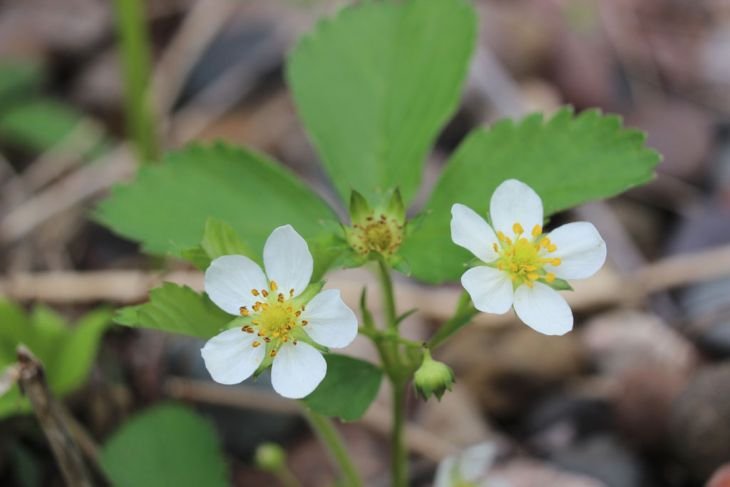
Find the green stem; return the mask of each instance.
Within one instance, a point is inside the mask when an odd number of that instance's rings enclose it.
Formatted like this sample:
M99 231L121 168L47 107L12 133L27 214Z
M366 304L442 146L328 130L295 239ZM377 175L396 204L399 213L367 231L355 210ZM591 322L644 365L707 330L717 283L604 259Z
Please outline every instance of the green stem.
M151 109L149 105L148 90L150 83L150 51L148 34L146 30L145 20L142 0L114 0L125 93L125 113L128 135L134 143L138 159L141 163L155 160L158 155L158 148L155 127Z
M471 301L469 295L464 292L461 296L454 315L438 329L436 333L428 343L428 348L434 349L440 345L451 336L464 326L470 322L473 317L477 314L477 310L471 305Z
M275 473L277 477L285 487L301 487L301 483L298 480L289 469L289 468L285 466Z
M318 435L320 439L326 446L339 467L347 487L362 487L363 483L357 470L353 464L343 443L342 439L332 423L329 419L310 410L304 405L303 411L312 428Z
M382 290L386 314L388 328L395 330L397 327L397 316L392 278L387 264L382 258L378 258L378 263L379 277Z
M393 400L393 423L391 441L391 461L392 483L392 487L407 487L408 483L408 465L407 452L404 439L404 433L406 405L405 403L407 391L407 381L402 381L398 382L392 382Z

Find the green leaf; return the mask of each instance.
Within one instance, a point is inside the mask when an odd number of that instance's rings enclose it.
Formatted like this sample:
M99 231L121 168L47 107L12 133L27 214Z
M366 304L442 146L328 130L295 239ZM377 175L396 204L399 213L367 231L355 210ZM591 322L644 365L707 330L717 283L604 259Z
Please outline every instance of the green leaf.
M591 110L574 117L571 109L563 109L547 122L537 113L518 122L502 121L487 129L478 129L468 136L449 161L425 208L426 215L421 224L406 241L401 252L410 264L414 276L424 281L440 282L457 278L464 270L464 264L473 256L450 241L450 208L455 203L463 203L486 217L490 197L496 187L506 179L516 178L530 185L542 198L546 216L591 200L613 196L651 179L661 156L644 145L645 135L639 131L623 128L619 117Z
M248 256L259 261L265 240L275 227L289 223L306 239L317 236L322 230L322 221L337 219L334 213L322 200L291 173L262 155L249 151L218 144L211 146L194 146L169 154L163 164L142 168L136 180L128 185L116 187L109 198L98 207L97 218L120 235L141 242L145 250L155 254L174 253L197 246L202 240L206 223L212 217L225 222L241 237L243 244L255 254Z
M287 76L298 110L343 201L348 202L353 188L374 201L374 195L399 186L407 203L413 197L419 185L424 160L440 129L457 107L475 40L476 21L473 9L465 0L413 0L408 2L369 2L343 9L335 18L320 22L312 33L304 37L290 56L287 66Z
M83 116L72 107L50 99L40 98L15 103L0 110L0 137L5 141L36 152L43 152L52 148L61 142L82 126ZM84 135L79 135L79 140L84 137L99 140L99 144L94 147L90 153L99 153L103 148L102 136L97 129L87 124L81 130L85 131Z
M4 60L0 61L0 102L5 102L23 94L32 93L38 90L43 80L43 66L35 61L20 60Z
M109 310L97 310L85 315L77 324L61 345L58 351L46 365L46 369L54 369L54 373L49 375L49 382L53 390L63 393L72 390L84 381L95 360L99 343L104 331L110 323L112 315Z
M231 226L224 222L214 218L209 218L206 222L202 241L199 246L188 249L181 252L181 256L195 265L198 269L204 269L208 267L211 261L220 256L236 254L241 255L252 256L253 252L242 241Z
M157 487L161 486L192 487L224 487L229 485L227 468L216 432L206 420L188 408L177 405L162 405L150 409L135 417L121 427L104 446L100 456L100 462L112 485L120 487Z
M337 417L346 421L353 421L362 417L376 396L379 389L382 377L382 370L371 363L347 356L335 354L326 354L327 368L327 374L325 378L315 391L303 399L304 403L313 410L323 415Z
M188 287L170 283L164 283L161 287L151 290L148 302L141 305L126 307L119 310L114 318L115 323L128 326L151 328L174 333L179 333L207 339L215 335L231 321L235 318L221 310L205 295L200 294Z
M60 315L45 307L37 306L29 316L20 308L7 301L0 300L0 321L3 325L0 329L0 371L16 360L16 349L19 344L25 344L43 364L49 385L55 394L62 396L74 390L83 384L93 364L103 332L110 323L111 313L105 310L94 311L81 318L75 326L69 326ZM0 397L0 417L29 411L29 405L16 386Z

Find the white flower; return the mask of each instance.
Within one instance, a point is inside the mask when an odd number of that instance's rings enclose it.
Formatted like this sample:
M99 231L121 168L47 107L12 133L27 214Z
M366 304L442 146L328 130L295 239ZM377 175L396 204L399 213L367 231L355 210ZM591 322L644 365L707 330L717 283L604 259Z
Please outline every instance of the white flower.
M573 315L566 301L551 285L557 279L583 279L591 276L601 268L606 258L605 243L594 226L587 222L569 223L558 228L546 235L542 233L543 209L541 198L526 184L512 179L504 182L495 190L490 202L491 225L470 208L460 204L453 204L451 226L452 240L472 253L485 264L470 269L462 275L461 281L477 309L484 312L503 314L514 305L515 312L522 321L537 331L549 335L561 335L571 330L573 325Z
M242 326L226 330L210 339L201 350L206 367L215 381L224 384L237 384L248 378L264 363L272 362L272 385L280 395L290 398L301 398L311 393L326 375L326 361L314 345L336 348L345 347L353 341L358 331L357 320L352 310L345 305L338 290L324 290L310 299L302 293L309 285L313 269L313 259L305 241L289 224L275 229L265 243L263 257L266 274L252 259L239 255L227 255L215 259L205 273L205 290L214 303L229 314L240 317L239 322Z
M433 487L488 487L506 486L500 479L488 479L488 472L495 460L497 453L497 446L493 443L481 443L470 447L459 453L448 457L441 461L437 469Z

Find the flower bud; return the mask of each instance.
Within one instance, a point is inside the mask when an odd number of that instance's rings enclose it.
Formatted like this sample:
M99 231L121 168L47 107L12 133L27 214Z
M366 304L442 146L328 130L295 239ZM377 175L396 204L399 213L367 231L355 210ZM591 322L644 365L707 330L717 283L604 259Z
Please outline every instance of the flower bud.
M260 445L256 449L254 458L256 466L262 470L274 473L278 472L285 468L286 453L282 447L275 443L268 442Z
M422 396L424 400L428 400L433 394L440 400L446 390L451 390L455 380L453 372L450 367L443 363L432 359L430 351L426 349L423 355L423 360L419 369L415 372L414 381L414 385L417 392Z
M348 244L361 256L366 257L373 253L379 254L387 259L393 257L399 248L403 240L405 224L405 211L400 192L396 189L392 194L387 204L372 208L362 195L356 191L352 191L350 207L351 226L345 229Z

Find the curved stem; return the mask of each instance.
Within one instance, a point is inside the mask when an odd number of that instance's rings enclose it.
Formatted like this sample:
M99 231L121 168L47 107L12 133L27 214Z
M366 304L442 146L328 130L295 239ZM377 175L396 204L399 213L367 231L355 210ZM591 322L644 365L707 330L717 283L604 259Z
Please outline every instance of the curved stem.
M470 322L473 317L477 314L477 310L471 305L471 299L465 291L461 296L458 304L453 316L440 327L432 338L428 341L428 348L434 349L440 345L464 326Z
M363 483L357 470L353 464L340 436L332 423L329 419L310 410L304 405L303 411L312 428L318 435L320 439L326 446L339 468L343 477L347 487L362 487Z
M407 452L404 439L405 413L405 402L407 391L407 381L392 382L393 396L393 419L391 443L391 459L392 483L393 487L407 487L408 483L408 465Z

